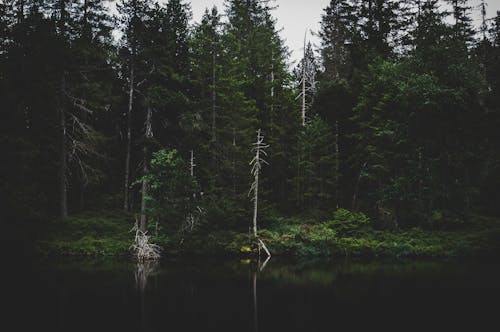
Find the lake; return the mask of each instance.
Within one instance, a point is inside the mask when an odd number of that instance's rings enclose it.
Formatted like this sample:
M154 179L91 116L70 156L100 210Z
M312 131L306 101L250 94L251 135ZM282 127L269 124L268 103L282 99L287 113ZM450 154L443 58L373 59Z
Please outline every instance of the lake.
M490 260L414 261L287 260L273 257L268 262L233 259L229 260L206 259L202 260L183 259L164 261L157 264L138 264L124 260L90 260L21 262L15 267L3 266L3 274L13 278L4 284L8 295L1 300L7 305L6 318L17 326L8 331L275 331L301 331L376 330L387 329L405 331L410 329L447 331L458 328L472 331L498 330L500 309L500 268L498 262ZM491 324L497 328L485 328Z

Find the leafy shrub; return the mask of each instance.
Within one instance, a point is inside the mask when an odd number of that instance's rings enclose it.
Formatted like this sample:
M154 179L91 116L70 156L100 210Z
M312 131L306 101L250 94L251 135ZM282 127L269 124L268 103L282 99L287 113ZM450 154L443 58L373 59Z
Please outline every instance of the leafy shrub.
M194 198L195 194L199 192L199 187L196 181L189 173L187 164L175 149L170 151L162 150L153 153L150 164L150 172L138 180L134 182L134 185L141 185L143 181L148 181L150 188L150 196L147 197L147 212L151 220L156 220L166 228L178 229L187 216L195 211L198 205L198 200Z
M339 237L342 237L354 235L363 231L370 230L371 226L370 219L366 215L361 212L353 212L346 209L339 209L333 214L333 219L327 222L328 226L336 231Z

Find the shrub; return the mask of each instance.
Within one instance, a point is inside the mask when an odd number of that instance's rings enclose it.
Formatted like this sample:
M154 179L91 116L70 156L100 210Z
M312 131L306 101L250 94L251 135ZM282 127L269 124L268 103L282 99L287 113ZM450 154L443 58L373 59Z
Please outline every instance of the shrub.
M359 233L363 231L370 230L371 226L370 219L364 214L360 212L353 212L346 209L339 209L333 214L333 219L327 222L328 226L336 231L339 237L351 236Z

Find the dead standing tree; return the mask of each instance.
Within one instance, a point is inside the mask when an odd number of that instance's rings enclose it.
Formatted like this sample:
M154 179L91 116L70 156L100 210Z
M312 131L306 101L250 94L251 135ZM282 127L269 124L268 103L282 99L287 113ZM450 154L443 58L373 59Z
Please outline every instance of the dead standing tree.
M193 204L189 204L189 210L183 223L181 227L181 233L192 232L195 228L200 219L205 212L203 208L198 205L198 197L202 196L197 194L197 192L193 191L191 199ZM189 164L191 180L196 182L194 170L196 166L195 159L194 151L192 149L190 152L190 162ZM180 241L182 242L185 240L183 239Z
M262 157L262 155L267 156L265 149L269 147L269 145L265 144L263 134L262 136L260 128L257 132L257 139L256 143L253 143L253 149L255 152L255 157L250 161L251 169L251 173L254 177L254 180L252 184L249 192L249 196L252 195L252 199L254 204L253 221L253 235L257 240L260 256L260 250L263 249L270 258L271 255L269 251L262 240L258 238L257 229L258 204L259 184L259 177L261 169L263 164L268 164Z
M316 82L316 74L317 68L315 63L314 56L311 44L307 42L307 30L304 36L303 54L303 58L301 62L300 82L301 88L300 92L296 99L301 98L301 116L302 126L306 126L307 122L307 111L311 106L312 102L310 99L308 102L308 97L312 97L316 91L317 80Z

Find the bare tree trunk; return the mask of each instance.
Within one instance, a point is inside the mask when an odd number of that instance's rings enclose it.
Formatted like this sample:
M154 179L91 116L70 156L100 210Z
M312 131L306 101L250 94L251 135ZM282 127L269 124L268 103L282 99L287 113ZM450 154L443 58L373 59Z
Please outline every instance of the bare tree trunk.
M357 181L355 187L352 200L352 210L355 211L357 210L357 200L359 191L359 187L362 176L362 174L367 165L367 162L365 162L362 166L359 173Z
M257 134L257 138L256 143L252 144L254 145L255 156L250 163L252 167L251 174L255 177L251 187L250 192L251 194L253 191L254 212L253 215L253 233L256 238L257 236L257 226L258 204L259 182L260 169L262 168L262 164L268 164L261 156L261 154L265 156L267 155L264 150L270 146L264 143L264 138L261 134L261 129L258 129Z
M139 228L141 232L145 233L147 230L147 197L149 193L149 183L147 179L142 180L142 185L141 210L141 215ZM145 136L147 140L152 137L151 123L152 113L151 108L148 106L145 125ZM146 141L143 147L143 175L146 176L149 172L148 147L147 146L148 142Z
M254 190L254 204L253 223L253 232L254 236L257 236L257 223L258 203L258 187L259 177L259 173L257 170L255 177L255 185L256 183Z
M211 127L212 135L212 141L215 146L216 138L216 56L215 51L213 51L212 58L212 129ZM214 157L213 155L215 161L215 149L213 149Z
M297 173L296 190L297 198L296 196L298 206L301 207L302 207L302 203L301 186L302 183L301 178L301 166L300 168L301 160L301 156L302 152L300 146L297 158Z
M17 19L17 23L21 23L24 19L24 12L25 4L25 0L18 0L18 4Z
M261 136L261 131L260 128L257 132L257 143L255 143L255 147L256 155L253 161L254 163L253 170L254 178L254 182L252 186L253 191L254 195L253 200L254 204L253 219L253 233L256 238L257 236L257 225L258 203L259 179L260 168L261 166L261 161L260 154L262 146L263 140Z
M302 120L302 126L306 126L306 72L306 62L307 64L306 55L306 34L304 37L304 48L302 68L302 112L301 116Z
M142 192L141 199L141 212L140 223L139 227L140 231L145 232L147 231L147 210L146 212L147 206L146 200L148 194L149 184L147 180L143 180L142 183L141 194ZM143 175L147 175L149 171L148 166L148 159L147 161L148 150L147 146L144 146L143 149Z
M84 210L85 204L85 192L86 186L84 183L80 183L79 198L79 210L82 211Z
M270 79L271 87L270 91L271 103L271 112L270 116L271 124L271 129L272 131L274 127L273 123L274 117L274 99L275 93L274 84L275 80L274 61L274 51L272 51L271 58L271 72Z
M339 207L339 174L340 166L339 168L340 161L339 152L340 154L339 145L339 128L338 121L335 121L335 146L336 170L335 179L336 185L335 183L336 189L335 187L336 205L337 210Z
M62 74L60 85L60 103L59 107L60 143L60 158L59 181L60 203L60 217L64 219L68 216L67 201L67 149L66 122L66 82L65 71Z
M193 179L194 175L194 167L196 166L194 162L194 152L192 149L190 152L190 174Z
M236 199L237 186L236 183L236 130L233 126L233 140L232 144L233 148L232 161L232 176L233 194L233 198Z
M133 60L131 60L131 64L129 82L129 100L127 116L127 133L126 154L125 167L124 190L124 203L123 205L124 211L129 212L129 193L130 171L130 167L131 145L131 138L132 116L133 105L134 91L134 67Z
M480 5L479 6L481 10L481 16L482 20L481 21L481 25L480 30L482 35L482 39L484 42L487 38L488 26L486 16L487 12L486 11L486 5L485 0L482 0Z

